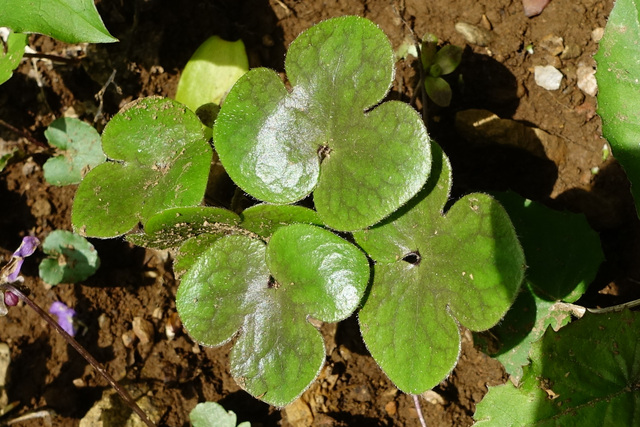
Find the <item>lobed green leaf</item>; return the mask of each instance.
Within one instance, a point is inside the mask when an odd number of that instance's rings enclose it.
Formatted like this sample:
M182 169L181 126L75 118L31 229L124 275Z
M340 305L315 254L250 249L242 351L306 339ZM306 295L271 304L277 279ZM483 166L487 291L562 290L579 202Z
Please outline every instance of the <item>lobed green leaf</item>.
M408 204L390 218L371 228L354 234L356 241L375 261L373 286L359 315L360 326L365 343L373 357L393 382L403 391L417 395L435 386L453 369L459 356L460 340L457 323L475 331L488 329L497 323L514 301L523 278L524 257L509 217L497 201L484 194L471 194L460 199L444 215L443 210L449 194L451 173L449 161L438 148L431 176L425 188Z
M126 233L140 222L144 223L156 213L169 208L199 205L203 199L212 157L212 150L204 139L201 125L197 116L183 105L168 99L146 98L131 103L116 115L106 126L102 138L103 150L112 161L99 165L88 173L79 186L73 208L72 223L80 233L95 237L113 237Z
M268 69L254 69L238 80L227 97L214 127L214 141L222 163L232 179L244 190L256 198L275 204L286 204L300 200L314 191L315 206L322 221L336 230L352 231L374 224L392 213L417 193L427 179L430 166L429 138L418 114L407 105L399 102L388 102L371 109L382 100L390 88L394 71L393 51L384 33L371 22L362 18L350 16L327 20L302 33L291 45L284 65L292 88L288 92L277 74Z
M304 224L295 224L277 229L266 244L260 240L241 235L226 236L217 240L195 262L183 278L176 297L177 308L185 327L194 340L204 345L215 346L223 344L238 334L237 340L231 354L231 371L237 382L251 394L273 405L284 406L300 395L317 376L324 361L324 348L321 334L307 321L310 315L322 321L339 321L349 316L358 306L367 286L369 275L369 266L365 255L354 246L330 232L315 226Z

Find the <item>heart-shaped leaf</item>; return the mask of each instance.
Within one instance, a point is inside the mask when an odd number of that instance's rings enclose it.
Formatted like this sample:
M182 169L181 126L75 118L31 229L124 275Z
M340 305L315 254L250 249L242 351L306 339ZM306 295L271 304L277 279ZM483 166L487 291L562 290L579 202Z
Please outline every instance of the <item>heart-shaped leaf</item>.
M17 68L24 54L25 48L27 44L27 34L18 34L13 32L9 32L5 41L4 39L6 50L4 48L0 48L0 84L1 84L8 80L13 75L13 70ZM4 36L0 33L0 37Z
M490 388L488 393L478 405L474 416L479 426L633 426L639 423L640 397L638 386L640 379L640 338L640 315L627 310L619 313L595 314L587 313L584 317L555 332L549 329L540 341L534 343L530 356L532 363L526 369L519 389L510 383Z
M405 103L388 102L373 108L383 99L390 87L394 72L393 50L384 33L373 23L363 18L347 16L327 20L302 33L291 45L284 65L292 88L289 93L275 72L263 68L251 70L237 81L227 97L214 126L214 140L221 162L233 180L244 190L258 199L277 204L291 203L306 197L313 189L315 206L324 223L335 229L346 231L361 229L379 221L396 210L417 193L427 179L430 166L430 146L426 130L418 114Z
M91 125L74 118L67 118L63 117L52 122L45 132L45 136L50 144L63 151L63 155L58 156L48 159L43 167L45 179L51 184L60 186L74 184L78 184L89 170L106 161L106 157L102 151L100 135Z
M358 306L368 283L369 265L365 255L354 246L330 232L312 225L295 224L277 229L266 245L262 241L241 235L226 236L214 242L183 277L176 298L177 309L185 327L194 340L204 345L213 346L224 344L238 334L237 341L231 353L231 371L237 382L251 394L273 405L284 406L301 394L317 376L324 362L324 348L321 335L307 320L309 316L324 321L335 322L348 317Z
M243 211L241 215L242 219L242 227L255 233L260 236L265 238L273 234L278 228L295 223L301 223L322 226L323 224L316 211L301 206L291 205L277 205L260 204L251 207Z
M2 0L2 15L0 15L0 26L6 26L19 33L40 33L50 36L67 43L109 43L118 41L106 29L96 8L93 0L32 0L26 3L22 0Z
M113 161L101 164L89 172L79 186L73 206L72 223L81 234L97 237L114 237L127 232L140 222L144 223L154 214L168 208L199 205L203 199L212 157L212 149L204 139L202 126L197 116L183 105L169 99L145 98L129 104L110 121L105 128L102 137L103 152Z
M505 211L494 199L484 194L471 194L461 198L443 215L451 184L450 164L445 155L434 144L434 163L431 176L423 191L392 217L369 229L353 234L357 242L375 261L373 286L359 315L360 325L364 340L374 359L400 389L408 393L419 394L437 385L455 367L460 349L459 323L474 331L485 330L496 324L514 301L523 278L524 257L512 225Z

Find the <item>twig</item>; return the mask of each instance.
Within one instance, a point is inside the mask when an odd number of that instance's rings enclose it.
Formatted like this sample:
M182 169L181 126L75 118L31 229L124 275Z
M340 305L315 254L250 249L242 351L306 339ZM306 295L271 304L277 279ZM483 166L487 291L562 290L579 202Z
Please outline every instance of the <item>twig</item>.
M422 427L427 427L427 424L422 413L418 395L413 394L412 397L413 397L414 405L415 405L419 420Z
M8 283L0 284L0 290L5 290L11 292L17 296L28 305L52 327L84 358L94 367L103 378L107 380L124 401L140 418L148 427L157 427L148 417L136 403L127 391L122 387L118 383L94 357L56 322L52 317L33 301L13 285Z
M40 59L45 59L49 60L53 62L68 64L74 65L80 62L82 60L79 58L69 58L57 55L41 53L35 52L37 53L27 53L23 54L25 58Z
M20 136L24 137L30 142L36 145L43 147L48 148L47 145L41 142L31 135L29 132L21 130L8 123L1 119L0 120L0 125L15 133Z
M105 92L109 85L113 84L116 88L116 92L120 94L121 90L119 86L115 83L114 79L116 74L116 69L113 69L111 74L105 83L100 90L94 97L99 101L99 105L93 121L95 123L102 117L102 113L104 101L103 100Z

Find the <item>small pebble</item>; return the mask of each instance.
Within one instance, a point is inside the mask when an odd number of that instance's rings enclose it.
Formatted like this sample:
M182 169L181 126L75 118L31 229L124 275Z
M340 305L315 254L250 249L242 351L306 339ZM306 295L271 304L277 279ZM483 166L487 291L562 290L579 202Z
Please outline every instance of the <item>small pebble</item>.
M591 36L594 42L599 42L602 38L604 34L604 28L600 27L593 30Z
M486 29L482 28L466 23L462 22L455 23L455 30L463 36L468 43L484 47L490 43L492 39L492 33Z
M121 336L124 346L127 348L132 348L134 343L136 339L136 337L133 331L127 331Z
M577 86L585 93L592 96L596 96L598 89L597 85L597 81L595 75L596 70L590 66L583 66L579 66L576 72L577 78Z
M534 69L534 75L536 84L548 90L556 90L560 88L561 83L563 76L559 70L552 66L546 65L548 66L536 66Z
M142 345L149 343L153 339L154 333L154 328L152 323L148 321L141 317L134 317L132 324L132 328L135 335L140 341Z

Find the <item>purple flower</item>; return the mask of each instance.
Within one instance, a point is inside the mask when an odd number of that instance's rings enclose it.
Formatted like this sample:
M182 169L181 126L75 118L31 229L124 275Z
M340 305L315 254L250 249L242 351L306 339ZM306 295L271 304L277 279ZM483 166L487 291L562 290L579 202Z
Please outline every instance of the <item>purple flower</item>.
M36 237L31 236L24 237L20 246L13 254L11 260L4 266L0 270L0 285L8 283L12 283L20 279L19 275L23 262L24 258L33 254L40 242ZM7 310L6 306L15 306L18 302L18 296L9 291L3 292L0 289L0 316L3 316L7 314Z
M24 237L20 246L12 255L12 259L2 270L2 276L6 277L6 281L10 283L15 282L18 278L19 273L25 257L32 255L35 251L40 242L35 236L31 236Z
M61 302L53 302L50 308L49 307L49 312L57 317L58 323L69 335L74 336L76 332L76 329L74 319L76 312Z

